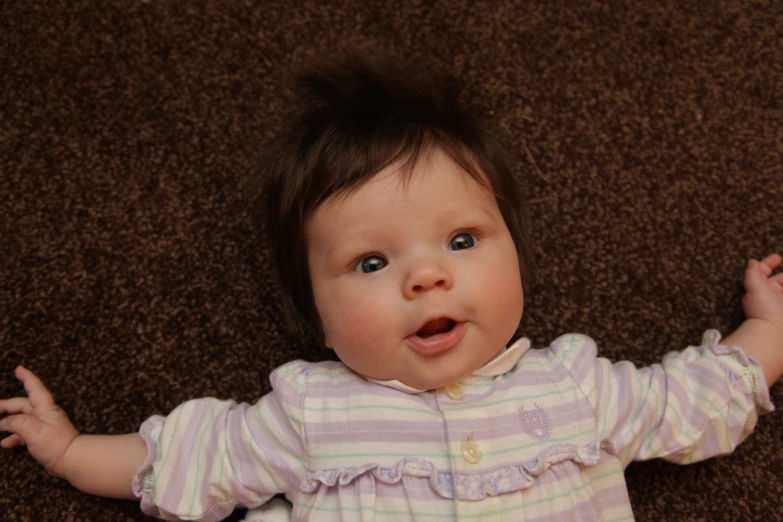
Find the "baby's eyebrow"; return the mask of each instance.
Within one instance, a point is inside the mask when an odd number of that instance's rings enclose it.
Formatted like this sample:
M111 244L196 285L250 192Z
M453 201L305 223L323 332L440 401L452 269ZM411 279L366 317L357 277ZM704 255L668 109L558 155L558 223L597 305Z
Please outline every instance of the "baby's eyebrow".
M354 255L358 255L366 251L374 250L372 244L376 242L362 237L361 231L342 235L337 238L325 248L324 252L327 259L347 257Z
M445 226L451 223L456 223L460 226L465 223L469 223L472 221L479 221L483 218L493 221L499 218L485 205L481 205L473 208L466 213L464 208L455 208L447 213L444 213L442 220Z

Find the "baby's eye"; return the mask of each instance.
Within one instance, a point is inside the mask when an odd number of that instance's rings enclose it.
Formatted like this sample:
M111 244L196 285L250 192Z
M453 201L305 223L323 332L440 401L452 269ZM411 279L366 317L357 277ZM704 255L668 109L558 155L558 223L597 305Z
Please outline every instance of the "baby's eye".
M355 272L366 273L371 273L383 269L387 264L386 260L376 255L371 255L360 260L354 270Z
M471 248L475 245L477 241L475 237L469 233L461 233L453 237L450 242L448 248L451 250L459 250Z

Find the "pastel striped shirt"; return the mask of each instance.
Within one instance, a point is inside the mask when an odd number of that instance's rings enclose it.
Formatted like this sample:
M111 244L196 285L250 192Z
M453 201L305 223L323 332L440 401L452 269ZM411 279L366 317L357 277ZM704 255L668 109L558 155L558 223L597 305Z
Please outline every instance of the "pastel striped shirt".
M659 457L683 464L730 452L753 430L759 414L774 410L759 363L735 346L720 345L718 331L706 331L702 345L666 355L661 364L638 369L628 362L613 363L597 356L596 344L588 337L572 334L559 337L547 349L531 350L523 339L500 356L516 358L499 374L480 372L446 389L417 392L399 384L370 382L338 362L309 363L294 360L271 373L272 392L252 405L207 398L186 402L166 417L154 416L144 422L140 431L148 446L148 456L132 482L145 513L168 520L221 520L237 506L251 507L247 520L269 520L281 515L279 502L273 510L256 509L278 493L284 493L294 507L282 510L282 518L291 520L406 521L469 520L587 521L634 520L622 471L632 461Z

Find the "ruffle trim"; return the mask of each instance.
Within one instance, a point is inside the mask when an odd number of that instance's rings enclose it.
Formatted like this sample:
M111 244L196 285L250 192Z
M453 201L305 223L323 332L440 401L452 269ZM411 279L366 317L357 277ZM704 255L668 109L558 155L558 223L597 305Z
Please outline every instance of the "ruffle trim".
M760 362L754 357L746 355L738 345L720 345L721 337L720 331L713 329L709 329L704 332L699 350L702 351L707 349L717 356L731 356L744 368L748 370L742 374L736 376L739 385L747 395L751 396L756 406L758 414L764 414L776 410L769 395L769 388ZM724 368L730 376L736 375L728 368Z
M545 449L534 459L520 464L507 466L487 472L472 474L456 474L439 470L429 461L413 458L401 459L394 467L382 467L377 464L367 464L361 467L341 468L308 472L306 478L300 485L300 491L307 493L312 493L322 486L348 485L362 475L372 475L376 480L386 484L395 484L401 481L404 476L427 478L433 490L445 499L480 500L488 496L495 496L510 492L529 488L538 476L555 464L567 460L590 466L596 465L600 459L601 449L614 454L614 447L608 439L598 439L583 447L570 444L560 444L551 446Z
M139 430L141 436L145 442L147 447L147 456L143 464L141 465L132 479L132 490L135 496L140 499L140 507L145 514L160 518L161 514L152 498L152 490L154 486L152 473L153 465L157 458L158 454L158 448L155 442L159 439L165 417L158 415L154 415L143 422Z

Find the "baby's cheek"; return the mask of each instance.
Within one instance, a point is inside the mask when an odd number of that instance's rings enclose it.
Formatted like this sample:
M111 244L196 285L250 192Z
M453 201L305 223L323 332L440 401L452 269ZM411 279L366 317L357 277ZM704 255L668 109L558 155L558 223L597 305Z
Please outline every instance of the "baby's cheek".
M371 299L363 292L361 295L354 295L347 299L337 299L334 308L330 314L329 320L330 324L328 330L331 334L333 343L340 343L347 348L365 346L375 340L385 332L383 326L386 322L388 312L384 311L383 306L378 299Z
M384 312L380 307L368 305L342 309L339 320L339 324L335 325L332 341L334 350L343 363L358 373L370 378L383 379L393 378L390 372L395 352L392 346L397 336L388 326Z
M484 297L490 304L491 308L497 310L500 317L504 317L505 322L515 323L514 330L521 316L523 308L523 292L518 262L514 259L505 259L497 265L495 270L486 271L487 277L484 283L486 290Z

